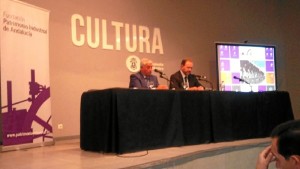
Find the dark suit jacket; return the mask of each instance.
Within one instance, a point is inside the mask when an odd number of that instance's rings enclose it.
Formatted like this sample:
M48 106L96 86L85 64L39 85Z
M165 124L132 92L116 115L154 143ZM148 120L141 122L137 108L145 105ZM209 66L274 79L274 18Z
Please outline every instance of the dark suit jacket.
M183 85L183 78L180 71L177 71L177 72L171 75L170 80L170 89L174 89L172 88L179 89L184 89L182 83ZM188 76L189 87L197 87L202 86L197 79L195 75L191 74L189 75Z
M141 72L139 72L135 74L131 74L130 77L129 88L148 88L147 85L147 81L153 81L154 83L154 87L157 88L159 84L158 81L157 77L153 75L151 75L145 78L144 77Z

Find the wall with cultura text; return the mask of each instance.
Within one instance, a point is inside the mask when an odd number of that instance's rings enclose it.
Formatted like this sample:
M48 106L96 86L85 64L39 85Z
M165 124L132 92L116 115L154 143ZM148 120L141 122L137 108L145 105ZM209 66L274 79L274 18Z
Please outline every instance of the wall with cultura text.
M300 22L300 13L297 9L300 4L298 0L283 1L279 0L245 0L241 1L235 0L143 0L63 0L57 1L23 0L22 1L50 10L50 27L49 31L50 39L50 76L54 138L60 138L74 136L78 136L80 127L80 97L83 92L92 89L101 89L117 87L128 88L129 75L137 69L130 64L132 60L136 61L144 57L152 59L155 67L161 69L169 76L179 69L181 59L187 57L193 58L194 64L193 73L205 76L217 87L215 42L219 41L226 42L245 42L259 44L271 44L277 46L277 55L278 89L290 92L295 117L300 119L300 95L299 86L300 81L297 77L299 70L300 56L298 51L300 35L298 30ZM57 124L63 124L63 130L57 130ZM161 84L168 84L164 79L159 79Z

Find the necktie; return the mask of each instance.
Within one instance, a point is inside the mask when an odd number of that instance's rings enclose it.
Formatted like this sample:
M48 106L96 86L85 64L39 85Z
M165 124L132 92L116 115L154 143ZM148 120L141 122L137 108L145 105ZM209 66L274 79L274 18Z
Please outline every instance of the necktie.
M185 76L184 79L184 83L186 84L187 88L189 87L188 76Z

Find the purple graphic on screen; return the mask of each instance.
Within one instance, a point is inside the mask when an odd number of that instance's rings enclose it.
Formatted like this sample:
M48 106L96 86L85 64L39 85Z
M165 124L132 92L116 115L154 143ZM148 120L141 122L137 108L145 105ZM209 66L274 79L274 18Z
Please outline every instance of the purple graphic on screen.
M239 48L236 46L230 46L230 54L231 58L239 58Z
M231 87L232 86L226 85L225 86L225 91L231 91L232 90Z
M235 76L239 78L240 78L240 73L232 73L232 84L238 84L241 82L237 79L234 79L234 75Z
M269 71L273 72L274 70L274 62L272 61L266 61L266 71L268 71L271 72Z
M265 57L266 59L270 59L273 60L274 58L274 48L266 48L265 51Z
M267 90L266 86L261 85L259 86L258 87L258 91L266 91Z
M29 93L30 97L20 101L12 103L13 98L12 97L12 82L7 80L7 105L0 108L3 109L7 108L7 112L2 112L3 136L3 146L29 143L33 143L33 140L37 138L42 138L44 142L46 138L53 139L52 132L52 127L49 123L51 116L46 120L41 119L38 115L38 111L45 101L50 98L50 87L43 86L35 82L35 71L31 69L31 80L29 83ZM31 106L27 109L20 109L18 110L12 106L19 104L24 102L31 102ZM32 126L34 122L40 125L44 130L36 133L33 133Z
M230 69L230 61L228 60L220 60L220 69L223 71L229 71Z
M220 45L219 48L219 54L220 58L229 58L229 46L225 45Z

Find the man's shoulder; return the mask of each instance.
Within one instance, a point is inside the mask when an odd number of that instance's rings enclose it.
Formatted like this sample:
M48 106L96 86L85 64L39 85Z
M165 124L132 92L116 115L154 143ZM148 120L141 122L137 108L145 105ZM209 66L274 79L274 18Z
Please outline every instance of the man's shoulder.
M181 75L180 71L178 71L174 73L170 76L176 77L181 76Z
M141 73L137 72L138 73L134 73L129 76L131 77L135 77L139 78L142 77Z
M157 80L157 76L156 75L152 75L151 73L150 78L156 78Z
M193 74L190 74L189 77L191 78L195 78L197 77Z

